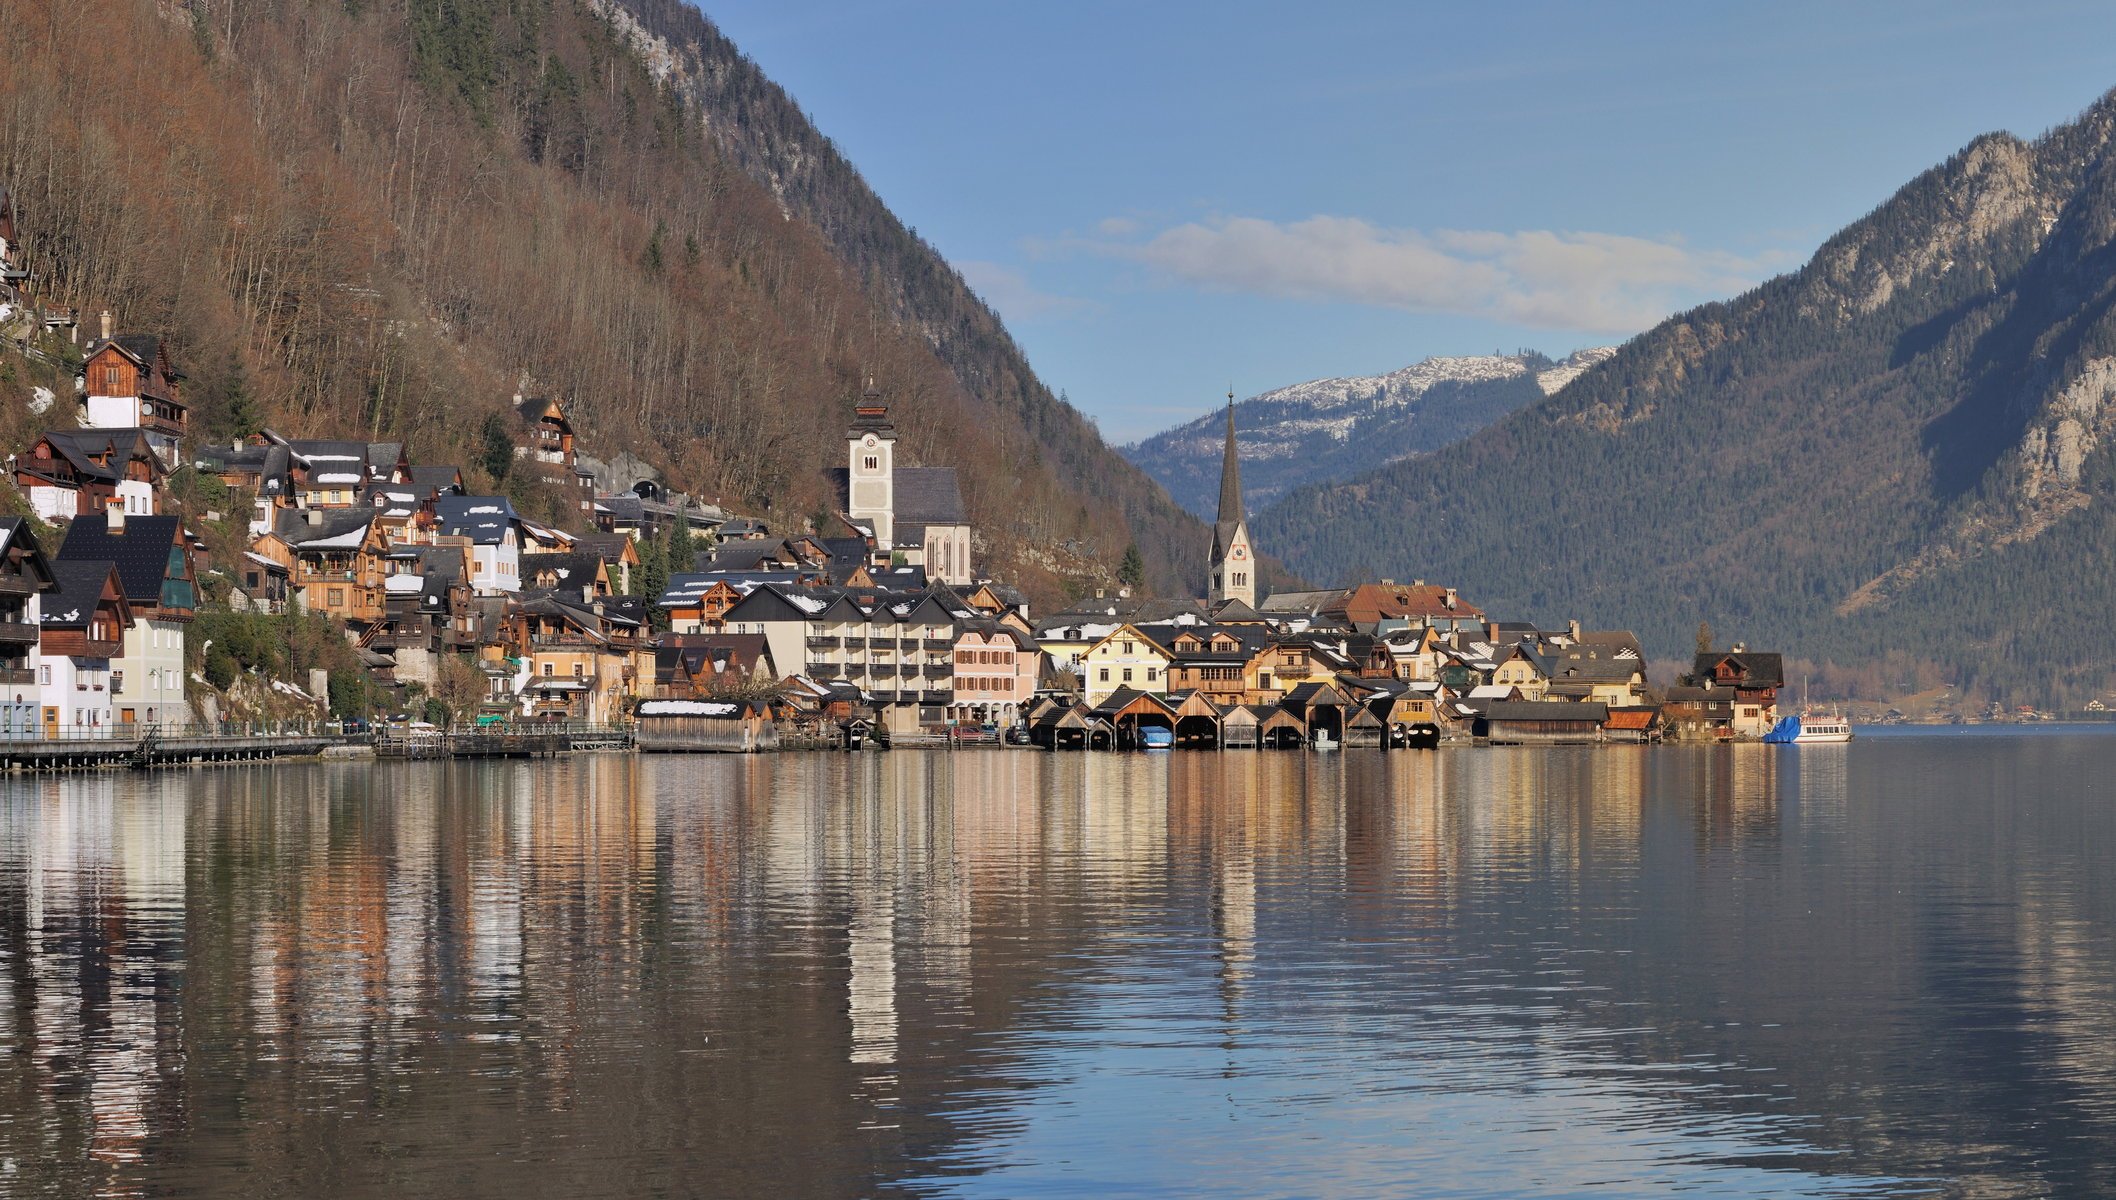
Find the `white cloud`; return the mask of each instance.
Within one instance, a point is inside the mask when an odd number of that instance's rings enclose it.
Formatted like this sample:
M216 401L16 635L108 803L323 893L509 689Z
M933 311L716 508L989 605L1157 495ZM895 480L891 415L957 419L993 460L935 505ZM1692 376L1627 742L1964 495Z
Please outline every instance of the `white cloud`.
M998 263L982 260L965 260L953 264L976 293L1008 320L1023 320L1035 317L1076 311L1083 306L1079 299L1045 292L1036 288L1021 270Z
M1140 232L1143 227L1139 221L1130 217L1114 216L1099 221L1097 231L1104 236L1117 237L1127 237Z
M1694 250L1677 241L1588 232L1423 231L1384 228L1354 217L1316 216L1288 224L1241 216L1170 227L1146 240L1091 243L1096 252L1145 264L1181 282L1222 291L1479 316L1527 326L1598 333L1635 333L1685 305L1742 291L1782 265L1784 254L1748 258L1723 252Z

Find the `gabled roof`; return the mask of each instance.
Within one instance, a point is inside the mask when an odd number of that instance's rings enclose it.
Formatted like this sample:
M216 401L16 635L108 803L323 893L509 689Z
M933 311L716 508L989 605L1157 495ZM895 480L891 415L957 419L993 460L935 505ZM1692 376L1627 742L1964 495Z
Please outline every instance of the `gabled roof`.
M1743 651L1718 651L1696 654L1694 662L1694 675L1702 682L1715 674L1720 664L1732 660L1740 674L1740 686L1756 688L1774 688L1784 686L1782 656L1778 653Z
M115 567L114 563L106 559L77 559L54 562L52 566L56 589L41 598L39 623L41 627L59 629L84 629L89 626ZM129 620L129 612L120 616L120 620Z
M499 496L444 496L435 498L434 505L437 524L442 535L467 537L476 545L495 545L503 543L505 533L519 521L509 499Z
M361 506L338 509L280 510L272 531L296 551L319 551L360 548L366 541L377 514L373 508Z
M162 351L160 339L155 334L120 334L107 339L97 339L89 343L85 351L85 358L92 358L106 347L114 348L140 365L151 368ZM167 365L166 358L164 362L167 377L180 380L183 375Z
M54 581L52 566L36 539L29 525L22 517L0 517L0 553L19 550L23 557L23 574L38 581L39 585L51 585Z
M460 468L449 465L432 466L411 466L407 472L410 483L421 489L429 489L442 494L462 494L464 490Z
M106 560L115 564L128 600L135 606L159 605L162 600L164 580L169 576L172 549L184 543L180 519L173 515L156 516L127 516L122 532L111 533L104 521L74 521L69 527L56 559L78 561Z
M520 559L519 579L527 586L548 586L571 589L590 585L599 577L606 577L605 564L601 556L593 552L574 550L530 553L523 554ZM553 578L549 583L538 582L546 572Z
M143 431L135 427L118 428L91 428L45 431L40 437L83 478L114 482L122 478L121 462L142 461L150 463L150 474L157 477L165 473ZM24 455L16 458L16 469L34 471L35 457ZM109 466L96 462L94 457L106 454L114 460Z
M520 397L515 399L514 408L518 416L525 422L535 423L550 419L570 430L571 424L565 416L563 409L553 397Z
M893 510L898 524L943 525L960 525L969 523L954 467L897 467L893 472L894 501Z

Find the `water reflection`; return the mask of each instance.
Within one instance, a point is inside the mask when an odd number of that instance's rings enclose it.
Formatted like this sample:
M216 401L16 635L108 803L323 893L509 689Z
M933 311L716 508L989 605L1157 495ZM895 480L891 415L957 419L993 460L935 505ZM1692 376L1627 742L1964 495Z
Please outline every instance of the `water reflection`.
M0 794L0 1193L465 1195L1145 1192L1517 1194L1521 1192L2027 1195L2094 1190L2111 1175L2116 993L2107 858L2116 824L2101 797L2116 738L1814 747L1532 749L1412 754L1088 756L1003 752L702 759L598 757L546 764L334 766L7 781Z

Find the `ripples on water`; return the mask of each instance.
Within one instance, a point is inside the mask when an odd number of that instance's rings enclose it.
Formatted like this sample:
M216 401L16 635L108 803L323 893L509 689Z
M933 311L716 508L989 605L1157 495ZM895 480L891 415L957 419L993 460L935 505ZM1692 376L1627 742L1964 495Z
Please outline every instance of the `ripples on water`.
M596 757L532 765L338 765L0 783L0 1194L219 1195L1640 1195L2087 1195L2116 1179L2109 779L2116 738L1868 739L1847 747L1053 756L1015 751L708 759Z

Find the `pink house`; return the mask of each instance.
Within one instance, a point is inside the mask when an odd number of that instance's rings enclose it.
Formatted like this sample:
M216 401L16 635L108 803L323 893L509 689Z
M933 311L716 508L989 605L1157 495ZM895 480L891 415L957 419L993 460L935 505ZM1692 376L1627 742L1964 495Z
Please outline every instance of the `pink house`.
M1015 723L1036 689L1041 652L1030 637L1009 626L983 620L966 624L958 635L953 651L952 697L947 714L951 724L981 724L989 722L1004 727Z

